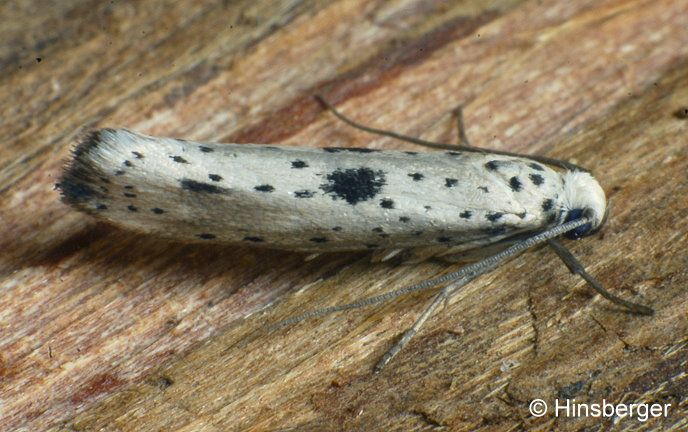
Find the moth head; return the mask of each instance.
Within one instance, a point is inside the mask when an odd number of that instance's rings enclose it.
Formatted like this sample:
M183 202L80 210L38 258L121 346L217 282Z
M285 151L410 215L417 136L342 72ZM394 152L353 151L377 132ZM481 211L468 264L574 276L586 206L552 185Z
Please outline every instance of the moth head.
M606 220L607 216L607 207L605 194L599 184L589 173L580 171L569 171L562 175L564 183L564 202L566 210L565 222L567 222L585 217L591 221L566 233L565 236L569 238L576 239L596 233L602 226Z

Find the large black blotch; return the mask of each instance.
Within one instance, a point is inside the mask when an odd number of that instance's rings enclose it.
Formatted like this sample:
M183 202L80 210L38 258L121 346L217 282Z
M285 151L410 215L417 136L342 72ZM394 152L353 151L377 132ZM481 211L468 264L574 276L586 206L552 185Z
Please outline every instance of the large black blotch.
M320 185L320 189L326 193L332 195L334 199L342 199L352 205L372 199L380 192L386 183L385 178L385 173L381 170L375 171L369 168L362 167L354 169L337 169L326 176L328 183Z

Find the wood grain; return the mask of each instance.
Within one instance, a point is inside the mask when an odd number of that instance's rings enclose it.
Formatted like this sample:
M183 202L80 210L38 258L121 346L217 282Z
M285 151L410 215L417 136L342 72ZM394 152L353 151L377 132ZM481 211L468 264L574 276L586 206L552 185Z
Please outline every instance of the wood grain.
M89 431L440 430L680 430L687 427L688 287L688 158L686 109L688 102L688 2L673 0L545 1L310 0L98 2L70 0L52 3L26 0L0 4L0 90L0 429ZM417 265L369 264L369 254L326 254L305 261L307 255L245 248L175 244L114 229L64 206L53 186L76 138L91 127L120 126L145 133L200 140L410 149L410 145L352 130L324 112L311 97L321 92L340 109L365 124L450 143L457 139L450 110L462 103L470 137L475 145L569 159L592 169L614 204L610 221L598 236L567 244L601 282L619 296L654 307L652 318L630 314L594 295L544 247L528 252L465 288L382 373L372 374L372 366L419 314L433 293L416 293L389 304L316 319L268 333L264 327L301 312L375 295L457 269L434 261ZM531 416L527 406L535 398L596 403L611 402L672 404L667 416L652 419Z

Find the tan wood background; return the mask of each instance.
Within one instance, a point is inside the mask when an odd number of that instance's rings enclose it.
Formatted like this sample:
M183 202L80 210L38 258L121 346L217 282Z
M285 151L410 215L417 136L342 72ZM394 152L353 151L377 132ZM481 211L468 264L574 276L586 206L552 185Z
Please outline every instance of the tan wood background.
M382 430L386 431L643 430L684 430L688 425L688 229L688 119L682 114L688 105L688 0L453 1L449 0L61 1L16 0L0 6L0 430L145 431ZM569 159L591 168L613 202L612 217L600 235L568 244L592 273L616 295L654 307L652 318L630 314L596 296L544 247L528 252L466 287L381 374L372 374L373 365L420 313L432 292L417 293L385 305L324 317L266 334L260 329L298 313L386 292L458 268L433 262L416 265L371 264L367 253L330 254L306 262L304 254L234 247L175 244L114 229L66 207L53 186L76 138L90 128L108 126L196 140L411 149L411 145L364 134L337 121L311 100L319 91L348 114L364 123L430 139L457 140L450 110L463 103L469 136L476 145ZM667 416L652 419L531 416L527 406L536 397L551 403L568 398L590 403L615 402L672 404Z

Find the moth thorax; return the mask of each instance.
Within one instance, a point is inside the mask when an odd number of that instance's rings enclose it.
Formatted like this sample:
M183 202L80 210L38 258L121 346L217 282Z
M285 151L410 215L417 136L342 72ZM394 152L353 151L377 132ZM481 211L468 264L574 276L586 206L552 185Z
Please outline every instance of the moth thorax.
M591 222L583 225L567 233L566 236L570 238L576 239L593 234L599 230L604 223L606 216L606 199L605 194L599 184L589 173L580 171L568 171L562 175L564 190L563 199L566 212L565 222L572 221L586 216Z

